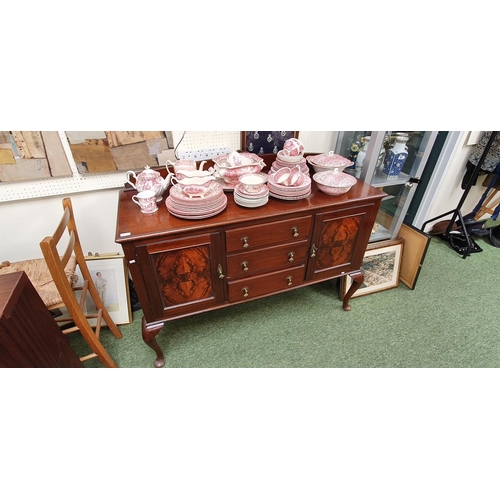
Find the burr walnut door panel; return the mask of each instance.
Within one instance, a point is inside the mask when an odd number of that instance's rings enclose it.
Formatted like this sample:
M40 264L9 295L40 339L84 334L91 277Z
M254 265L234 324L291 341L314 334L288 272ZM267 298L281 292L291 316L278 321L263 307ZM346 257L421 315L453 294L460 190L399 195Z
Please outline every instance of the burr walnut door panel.
M329 276L334 277L357 270L361 267L363 257L374 222L376 211L371 204L353 208L316 214L314 230L311 246L309 250L309 260L307 272L307 279L325 278Z
M220 236L218 232L174 239L141 245L136 247L137 257L148 293L151 306L156 320L190 313L195 311L204 310L224 301L224 291L220 252Z

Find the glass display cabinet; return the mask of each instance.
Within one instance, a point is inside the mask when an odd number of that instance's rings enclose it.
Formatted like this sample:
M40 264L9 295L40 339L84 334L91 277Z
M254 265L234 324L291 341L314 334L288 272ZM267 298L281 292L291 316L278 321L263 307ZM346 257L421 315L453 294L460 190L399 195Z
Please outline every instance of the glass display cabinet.
M402 225L416 188L426 164L438 133L437 131L347 131L339 132L335 148L335 152L355 162L354 166L343 170L387 193L382 202L370 240L372 242L396 238Z

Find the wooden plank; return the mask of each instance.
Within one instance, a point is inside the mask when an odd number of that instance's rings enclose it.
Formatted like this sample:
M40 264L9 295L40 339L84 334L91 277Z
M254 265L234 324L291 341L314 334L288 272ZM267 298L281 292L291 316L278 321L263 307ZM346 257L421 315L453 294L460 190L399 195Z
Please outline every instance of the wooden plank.
M13 131L12 133L21 158L46 158L46 153L40 131Z
M165 138L165 132L161 131L106 131L105 133L108 140L109 146L111 148L117 147L130 144L133 144L146 141L147 140L161 138Z
M0 144L5 143L6 143L10 144L10 132L6 131L0 131Z
M116 164L118 170L142 170L147 165L154 167L158 166L157 158L149 153L149 149L145 141L140 143L132 144L113 148L110 150Z
M18 159L15 165L0 165L0 182L10 182L30 180L43 179L50 177L50 173L47 159Z
M47 158L52 176L53 177L68 176L73 174L68 160L63 148L59 134L56 132L46 131L48 132L41 132L42 137L46 150Z
M99 140L87 140L86 142L77 144L70 144L70 148L75 162L80 163L84 162L86 165L89 173L100 172L105 172L116 171L117 167L109 148L107 141Z
M0 164L16 164L16 160L13 153L12 149L4 148L1 147L1 144L0 147Z

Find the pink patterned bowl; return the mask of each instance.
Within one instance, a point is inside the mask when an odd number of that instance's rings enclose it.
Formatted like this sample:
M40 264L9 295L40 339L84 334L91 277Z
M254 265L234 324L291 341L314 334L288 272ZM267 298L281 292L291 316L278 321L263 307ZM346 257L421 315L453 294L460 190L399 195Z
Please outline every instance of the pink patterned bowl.
M357 183L357 179L351 175L341 172L327 171L329 172L318 172L313 175L313 179L316 183L321 191L330 195L340 195L349 191L351 187Z
M307 162L311 165L316 172L321 172L330 170L335 169L343 170L344 168L353 166L355 164L348 159L332 152L331 150L328 154L311 155L306 157Z

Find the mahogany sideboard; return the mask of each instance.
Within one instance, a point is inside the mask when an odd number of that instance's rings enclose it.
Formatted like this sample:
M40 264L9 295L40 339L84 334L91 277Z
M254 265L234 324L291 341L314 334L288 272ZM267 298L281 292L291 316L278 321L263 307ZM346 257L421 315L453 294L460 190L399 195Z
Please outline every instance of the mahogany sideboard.
M83 364L70 346L68 338L64 335L24 271L18 271L0 276L0 368L82 368Z
M350 310L349 299L362 283L364 278L360 268L380 204L386 193L360 181L342 196L331 196L320 192L313 180L312 192L307 198L293 201L270 198L266 205L256 208L241 207L234 202L232 193L227 192L228 203L226 209L217 216L199 220L180 219L170 214L165 205L166 193L157 213L145 215L131 199L136 191L124 189L120 191L117 216L116 241L122 246L143 312L142 335L144 341L157 355L154 365L159 368L165 364L164 355L155 338L166 322L194 314L264 297L348 274L353 278L353 284L343 300L343 309Z

